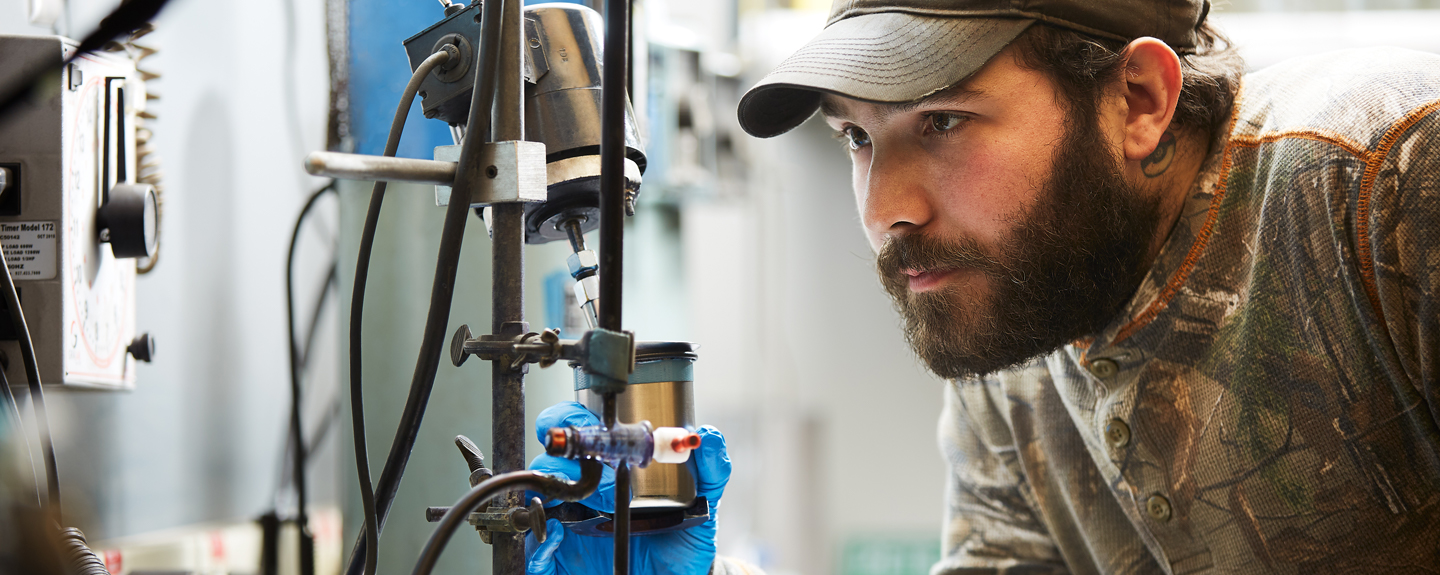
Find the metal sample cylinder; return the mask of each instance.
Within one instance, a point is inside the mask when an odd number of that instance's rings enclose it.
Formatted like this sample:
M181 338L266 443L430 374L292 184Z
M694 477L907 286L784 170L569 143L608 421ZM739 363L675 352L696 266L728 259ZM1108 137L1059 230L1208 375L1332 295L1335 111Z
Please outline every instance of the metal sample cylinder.
M618 420L627 423L647 421L654 427L681 427L694 430L695 426L693 391L693 363L697 356L689 342L641 342L636 344L636 365L625 391L617 396ZM670 464L652 463L646 467L633 469L635 490L631 508L637 510L685 509L693 503L696 495L694 478L688 464ZM601 409L601 395L589 391L589 374L577 367L574 371L577 401L599 415Z

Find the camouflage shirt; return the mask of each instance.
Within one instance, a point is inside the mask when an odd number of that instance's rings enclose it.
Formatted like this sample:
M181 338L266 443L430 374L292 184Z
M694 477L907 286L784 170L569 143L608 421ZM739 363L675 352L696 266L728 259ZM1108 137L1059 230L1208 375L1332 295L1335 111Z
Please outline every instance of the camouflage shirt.
M951 465L943 557L935 574L1001 571L1099 573L1391 573L1440 571L1440 252L1440 57L1401 50L1366 50L1312 56L1247 75L1227 135L1212 149L1172 234L1136 295L1107 330L1024 365L986 378L950 382L940 431L942 450Z

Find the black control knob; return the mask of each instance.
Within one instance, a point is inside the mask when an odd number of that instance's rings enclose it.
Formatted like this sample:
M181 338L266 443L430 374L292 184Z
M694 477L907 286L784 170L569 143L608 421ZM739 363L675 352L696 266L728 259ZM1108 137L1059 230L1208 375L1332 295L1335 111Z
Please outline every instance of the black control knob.
M154 340L147 332L136 337L127 348L127 351L138 361L150 363L155 351L155 344Z
M110 243L115 258L135 258L152 256L156 249L158 205L154 188L148 184L124 184L116 184L110 191L108 200L96 215L100 241Z

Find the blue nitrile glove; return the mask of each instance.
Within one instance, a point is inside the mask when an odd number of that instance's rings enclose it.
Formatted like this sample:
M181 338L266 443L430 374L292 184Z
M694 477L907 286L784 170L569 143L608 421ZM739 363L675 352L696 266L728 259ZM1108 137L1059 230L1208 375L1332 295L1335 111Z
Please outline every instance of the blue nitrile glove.
M697 495L707 498L711 518L704 523L684 530L647 535L636 535L631 537L631 569L638 574L703 575L709 571L715 556L716 516L720 499L732 471L723 435L714 427L704 426L695 431L703 440L687 462L696 480ZM557 519L548 519L546 542L537 544L532 533L526 535L527 575L612 574L614 539L579 535L565 529ZM568 402L547 408L537 417L537 437L543 444L546 433L551 427L600 425L599 418L578 403ZM578 462L542 454L531 462L530 469L576 481L580 474ZM606 465L600 487L594 494L580 502L586 506L607 513L614 513L614 471ZM546 501L547 506L559 505L560 501ZM527 493L527 500L537 494Z

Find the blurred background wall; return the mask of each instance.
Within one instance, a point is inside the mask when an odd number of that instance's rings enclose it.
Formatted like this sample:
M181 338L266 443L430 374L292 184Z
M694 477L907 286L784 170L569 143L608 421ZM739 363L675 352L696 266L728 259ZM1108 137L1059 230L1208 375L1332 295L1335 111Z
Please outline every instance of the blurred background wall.
M850 196L848 160L826 126L815 120L775 140L751 140L734 123L734 104L748 86L823 27L829 3L823 0L637 0L636 108L646 128L650 161L638 215L627 224L626 326L643 338L700 342L696 372L697 416L727 433L735 471L721 509L720 549L778 574L924 573L939 554L943 469L934 439L943 383L923 371L903 344L894 314L876 279ZM159 341L156 363L141 366L135 391L124 392L55 391L49 396L63 483L73 518L100 546L126 552L126 571L160 569L214 573L255 571L251 521L270 510L291 514L294 500L282 480L288 405L283 272L290 229L304 199L326 181L303 174L300 159L328 145L376 153L409 70L399 42L441 17L433 0L252 0L244 3L173 0L148 40L163 50L146 64L162 73L156 133L166 169L162 262L140 281L139 320ZM337 200L325 199L301 236L296 294L301 330L306 330L333 257L338 259L338 287L318 314L317 343L305 378L307 435L317 440L310 485L327 569L335 569L358 530L358 498L345 401L345 324L357 242L370 187L341 182ZM430 289L441 217L429 186L394 185L387 194L366 300L364 373L370 461L377 478L411 378ZM1257 68L1299 53L1391 43L1440 53L1440 0L1330 1L1234 0L1212 14ZM489 371L476 361L456 369L443 359L430 408L380 547L380 572L407 571L429 531L422 508L451 503L466 489L466 471L450 440L458 433L489 446ZM449 327L489 325L489 244L479 220L470 220ZM528 247L527 317L533 327L561 325L568 296L563 246ZM115 2L72 0L53 30L25 24L25 0L0 0L0 33L84 35ZM459 533L437 573L488 573L488 549L471 534ZM568 372L559 366L530 372L529 413L572 396ZM422 158L451 138L443 125L423 119L416 104L399 155ZM334 131L330 112L336 101L347 107L345 129ZM333 67L346 73L340 98L331 98Z

